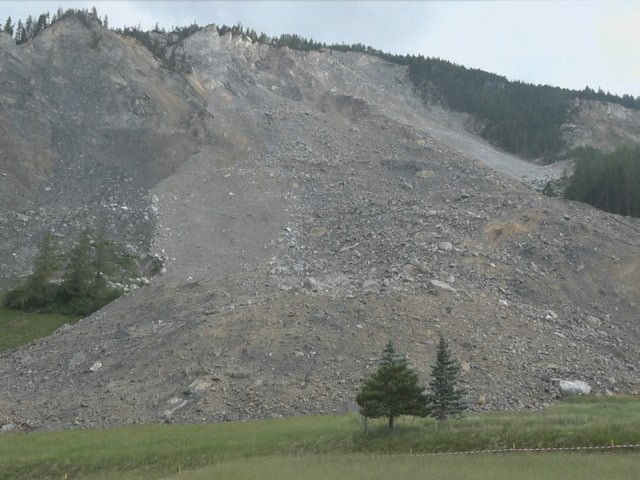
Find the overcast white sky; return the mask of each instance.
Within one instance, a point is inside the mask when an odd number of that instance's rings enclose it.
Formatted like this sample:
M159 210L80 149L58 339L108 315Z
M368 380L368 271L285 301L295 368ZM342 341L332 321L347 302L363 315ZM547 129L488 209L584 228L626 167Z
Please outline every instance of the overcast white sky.
M588 86L618 94L640 95L640 1L457 1L453 2L419 1L117 1L62 1L0 1L0 22L11 16L14 21L49 11L53 14L59 8L90 8L95 5L101 18L108 14L110 27L135 26L152 29L156 22L168 29L175 26L219 24L232 25L237 23L272 36L284 33L293 33L325 43L361 43L388 52L402 54L408 53L441 58L469 67L480 68L515 80L579 89Z

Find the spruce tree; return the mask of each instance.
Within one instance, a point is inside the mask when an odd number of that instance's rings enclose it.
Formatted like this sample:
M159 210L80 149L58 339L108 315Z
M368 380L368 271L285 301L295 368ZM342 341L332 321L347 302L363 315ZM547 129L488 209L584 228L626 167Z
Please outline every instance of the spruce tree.
M28 15L24 25L26 36L26 40L31 40L34 36L34 23L32 15Z
M14 29L11 17L9 16L6 21L4 25L4 31L11 36L13 36L14 30Z
M90 228L85 228L80 235L79 240L72 250L64 257L64 262L56 249L55 238L51 232L46 233L40 243L38 254L34 260L33 273L4 296L4 304L9 308L25 310L54 311L61 313L87 315L97 310L122 294L124 290L110 282L114 279L121 281L138 275L138 268L133 258L108 239L103 231L95 235ZM65 266L61 284L55 281L58 268L63 262Z
M49 24L49 20L50 14L47 12L48 13L42 14L39 16L34 28L34 37L35 37L40 34L43 30L47 28Z
M85 228L81 233L78 243L72 251L60 291L60 296L68 313L87 315L97 310L122 294L122 289L110 286L108 279L119 267L118 275L124 277L135 274L135 266L128 268L124 265L120 267L118 263L126 264L126 256L117 253L114 247L102 231L96 235L90 228Z
M71 252L70 259L64 274L64 280L61 286L61 292L64 302L72 307L72 312L84 314L89 312L92 301L91 296L91 287L96 275L93 264L93 260L90 230L86 228L82 230L78 243Z
M408 367L406 358L396 353L391 341L389 341L383 353L378 370L365 382L356 398L356 402L360 406L362 415L367 418L387 417L389 428L393 430L396 418L402 415L412 415L423 416L425 398L422 393L422 389L418 384L418 378L416 373Z
M432 368L432 379L430 383L431 392L426 397L426 411L428 415L433 417L442 422L451 416L458 415L467 408L463 400L464 390L458 387L461 367L458 362L452 355L444 337L441 336L437 349L437 354L436 363Z
M58 264L58 255L56 251L55 241L52 231L47 231L40 242L39 249L34 261L33 273L29 276L23 284L8 292L5 298L5 305L10 308L28 310L36 310L50 305L53 301L56 294L56 285L51 282Z
M17 45L21 44L27 41L25 28L21 20L19 18L15 31L15 37L14 37Z

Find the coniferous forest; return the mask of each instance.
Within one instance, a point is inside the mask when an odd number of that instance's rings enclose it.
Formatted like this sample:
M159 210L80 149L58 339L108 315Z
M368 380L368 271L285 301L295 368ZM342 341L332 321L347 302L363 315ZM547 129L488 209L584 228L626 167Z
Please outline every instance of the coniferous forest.
M565 198L584 202L606 211L629 216L640 217L640 146L626 146L618 149L611 153L604 153L594 148L582 148L577 153L574 175L569 178L564 194Z
M327 49L348 52L360 52L376 56L393 63L407 66L414 86L425 102L442 104L454 110L471 114L475 117L477 133L496 146L508 152L543 163L552 163L567 154L560 127L572 119L571 102L577 98L612 102L634 109L640 109L640 98L629 95L617 96L601 90L596 91L588 87L581 91L509 80L502 76L476 69L470 69L445 60L420 56L391 54L360 44L340 44L328 45L296 35L284 34L277 37L270 37L238 24L231 27L216 26L218 33L244 36L256 42L303 51ZM621 214L639 216L640 209L634 197L634 185L639 182L638 148L627 148L609 155L587 149L576 150L576 176L566 190L565 197L586 202L603 209ZM158 26L150 32L141 30L139 26L112 30L119 34L135 38L169 69L181 73L192 72L188 60L176 56L176 48L180 41L203 28L194 23L188 27L175 27L168 32ZM13 36L17 44L28 42L55 22L72 15L86 23L94 21L108 29L108 18L100 19L95 7L90 10L60 9L51 17L48 13L18 21L8 18L1 29ZM167 34L164 41L160 41L159 34Z
M39 312L87 315L97 310L124 293L125 289L123 282L128 283L141 273L133 257L127 253L122 246L108 239L103 232L95 232L88 228L83 229L77 242L69 252L61 252L55 236L50 230L41 239L31 275L25 278L14 288L8 291L3 301L4 305L12 309Z

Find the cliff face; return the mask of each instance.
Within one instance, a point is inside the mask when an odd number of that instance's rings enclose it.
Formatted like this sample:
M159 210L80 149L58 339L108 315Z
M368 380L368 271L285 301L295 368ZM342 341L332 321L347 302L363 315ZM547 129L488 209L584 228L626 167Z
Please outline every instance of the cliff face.
M571 148L589 146L605 151L612 151L625 144L640 144L640 111L629 109L617 104L592 100L576 99L573 106L575 117L574 122L563 126L563 137Z
M148 249L154 230L154 222L147 190L174 171L199 148L199 140L190 130L190 123L207 120L197 116L204 109L192 100L195 94L186 87L182 78L162 69L143 47L96 26L88 27L77 19L71 18L54 24L30 43L18 46L10 42L3 42L0 51L2 58L2 109L0 113L0 169L3 175L0 191L3 242L0 251L4 279L12 279L26 270L43 228L51 227L62 240L73 237L84 226L103 227L141 251Z
M0 42L0 93L1 196L2 273L7 282L28 270L38 237L52 227L63 244L85 225L101 226L139 252L158 253L165 258L166 273L87 318L29 346L0 354L0 408L8 415L44 428L154 421L205 421L345 410L353 400L361 378L376 368L380 351L389 339L407 356L426 386L438 334L446 335L462 365L471 403L484 394L487 409L539 407L555 399L554 378L587 380L597 391L637 391L640 222L539 195L527 183L563 173L559 166L539 167L500 152L465 131L466 118L436 106L425 107L414 93L405 68L360 54L324 51L305 53L259 45L205 28L176 46L175 55L191 67L181 74L163 69L148 51L135 42L70 18L54 25L27 45Z

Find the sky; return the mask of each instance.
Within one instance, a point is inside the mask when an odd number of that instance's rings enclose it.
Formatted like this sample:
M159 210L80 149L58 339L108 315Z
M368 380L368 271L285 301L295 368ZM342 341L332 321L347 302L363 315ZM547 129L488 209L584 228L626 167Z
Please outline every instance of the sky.
M14 21L46 12L54 13L58 8L90 9L95 6L101 19L107 14L110 27L138 26L149 30L157 24L168 30L175 26L219 24L232 26L238 23L273 37L284 33L295 34L324 43L360 43L389 53L422 55L444 59L471 68L477 68L502 75L509 79L581 90L587 86L620 95L640 96L640 1L619 1L540 0L534 1L319 1L100 1L0 1L0 23L10 15Z

